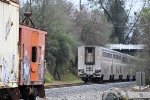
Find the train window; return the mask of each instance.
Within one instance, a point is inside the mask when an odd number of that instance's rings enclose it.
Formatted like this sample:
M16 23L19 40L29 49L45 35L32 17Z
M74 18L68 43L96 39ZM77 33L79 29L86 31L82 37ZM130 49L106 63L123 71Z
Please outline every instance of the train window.
M112 58L112 54L104 52L103 53L103 57L105 57Z
M112 54L108 53L108 57L111 58L112 58Z
M37 54L37 48L36 47L32 47L32 62L36 62Z
M107 57L107 56L106 52L103 52L103 57Z
M126 57L122 57L122 61L126 63L128 62L128 58Z
M121 59L121 56L117 55L114 54L113 57L115 59Z
M85 50L85 64L88 65L94 65L95 63L95 51L94 47L86 47Z
M117 55L113 55L113 58L116 59L117 59Z

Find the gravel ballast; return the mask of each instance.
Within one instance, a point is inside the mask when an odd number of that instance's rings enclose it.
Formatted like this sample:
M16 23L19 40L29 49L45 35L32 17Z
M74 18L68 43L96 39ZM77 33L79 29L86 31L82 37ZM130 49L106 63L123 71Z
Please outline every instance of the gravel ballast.
M46 100L102 100L102 97L103 91L110 89L114 87L119 88L128 88L136 84L134 83L136 82L121 82L119 83L114 83L98 84L85 85L77 86L68 87L54 88L47 89L45 90L46 94ZM39 100L43 100L41 99L36 99Z

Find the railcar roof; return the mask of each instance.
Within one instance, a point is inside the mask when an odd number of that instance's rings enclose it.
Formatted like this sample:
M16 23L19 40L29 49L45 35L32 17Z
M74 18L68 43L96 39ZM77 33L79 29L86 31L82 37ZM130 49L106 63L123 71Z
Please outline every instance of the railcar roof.
M123 56L134 57L128 54L123 53L113 50L99 46L79 46L82 47L98 47L109 52L113 53L117 53L122 55Z
M29 26L23 25L21 25L20 23L19 28L22 28L34 31L39 31L44 33L47 34L47 32L37 28L34 28Z

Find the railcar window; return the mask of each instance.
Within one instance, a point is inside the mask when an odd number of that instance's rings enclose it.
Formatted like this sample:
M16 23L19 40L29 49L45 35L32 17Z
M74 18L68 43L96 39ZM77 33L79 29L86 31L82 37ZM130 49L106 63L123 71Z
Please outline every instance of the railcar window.
M95 63L95 51L94 47L86 47L85 50L85 64L88 65L94 65Z
M105 52L103 52L103 57L105 57L112 58L112 54Z
M126 63L128 62L128 58L126 57L122 57L122 61Z
M37 48L36 47L32 47L32 62L36 62L37 58Z
M113 57L115 59L121 59L121 56L117 55L114 54Z

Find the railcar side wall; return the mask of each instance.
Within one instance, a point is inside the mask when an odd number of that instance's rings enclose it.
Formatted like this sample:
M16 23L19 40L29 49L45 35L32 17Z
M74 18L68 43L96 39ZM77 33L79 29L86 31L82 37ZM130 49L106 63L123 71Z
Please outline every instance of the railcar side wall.
M45 47L45 38L46 32L41 30L37 29L22 25L20 25L20 30L19 35L20 33L19 41L19 45L20 49L19 50L21 62L20 60L20 85L43 85L44 83L44 73L45 67L44 69Z
M130 80L134 79L135 73L133 73L132 68L134 64L135 63L131 63L134 57L131 56L126 54L121 53L116 51L101 47L95 46L82 46L78 48L78 76L82 78L83 81L87 81L84 79L93 79L91 78L98 80L112 80L110 81L117 80ZM86 63L86 60L90 61L90 63ZM94 60L94 64L93 62Z
M9 3L4 2L0 0L0 88L4 87L17 87L18 77L18 45L19 29L19 5L13 2L9 1Z

